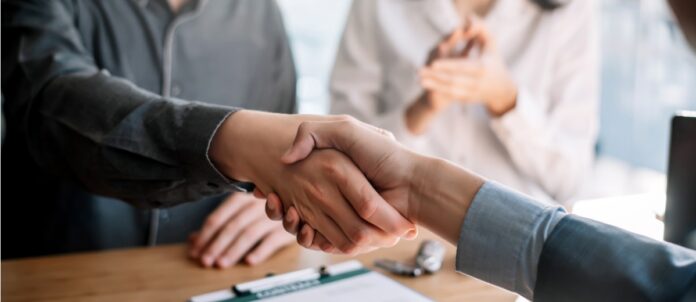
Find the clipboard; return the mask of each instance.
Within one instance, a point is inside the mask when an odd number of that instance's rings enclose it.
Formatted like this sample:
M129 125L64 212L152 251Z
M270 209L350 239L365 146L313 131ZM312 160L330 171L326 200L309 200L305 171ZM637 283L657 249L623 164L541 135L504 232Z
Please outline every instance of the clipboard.
M434 301L419 293L379 273L367 269L359 261L353 260L317 269L311 268L265 278L235 285L230 288L192 297L187 301L192 302L228 302L265 301L326 301L339 302L348 301L375 302L400 301L429 302Z

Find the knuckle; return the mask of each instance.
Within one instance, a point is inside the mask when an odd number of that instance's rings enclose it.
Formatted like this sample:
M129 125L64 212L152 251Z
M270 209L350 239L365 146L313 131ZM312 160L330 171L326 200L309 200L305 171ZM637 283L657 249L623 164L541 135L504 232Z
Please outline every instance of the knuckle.
M336 168L332 161L326 156L324 156L318 161L319 163L319 168L320 168L322 172L328 173L333 172ZM324 154L328 154L326 153L321 153Z
M302 121L298 127L298 133L305 133L309 131L310 125L308 121Z
M370 240L370 232L368 229L362 228L357 228L350 234L350 238L353 243L358 246L364 246L368 244Z
M204 228L218 228L216 227L222 224L222 220L219 215L210 215L206 220L204 224Z
M338 119L343 122L354 122L355 120L356 119L352 116L348 114L340 114L339 116L338 114Z
M311 185L307 187L307 194L311 201L323 201L328 199L328 195L326 191L323 187L318 185L314 183L311 184Z
M341 251L342 252L346 254L354 254L357 252L358 248L359 247L355 244L351 242L346 242L342 244L341 245L339 248Z
M247 228L240 236L239 241L242 242L254 242L261 237L261 233L259 229L257 228Z
M373 199L369 198L363 197L363 200L360 202L357 210L360 217L367 220L371 218L375 213L377 210L378 206L378 202Z

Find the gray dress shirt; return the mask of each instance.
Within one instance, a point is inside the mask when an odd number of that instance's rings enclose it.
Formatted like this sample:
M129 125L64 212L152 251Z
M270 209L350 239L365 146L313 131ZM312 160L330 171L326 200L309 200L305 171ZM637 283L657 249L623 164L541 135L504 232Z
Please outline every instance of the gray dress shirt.
M165 0L82 0L22 1L2 1L2 91L5 98L3 106L8 132L2 151L4 212L2 224L14 224L17 232L2 235L22 250L19 255L137 245L150 241L171 242L183 240L219 202L223 193L236 188L211 165L207 155L208 146L217 127L237 107L288 113L295 112L295 71L280 12L274 1L256 0L192 0L178 13L173 13ZM152 217L139 208L162 208L193 201L199 202L176 207ZM151 234L153 223L161 232ZM124 199L134 208L112 198Z
M565 213L560 207L544 204L492 182L486 182L473 200L461 229L457 250L456 266L457 270L518 293L531 300L546 301L696 301L696 252L673 244L661 242L592 220Z

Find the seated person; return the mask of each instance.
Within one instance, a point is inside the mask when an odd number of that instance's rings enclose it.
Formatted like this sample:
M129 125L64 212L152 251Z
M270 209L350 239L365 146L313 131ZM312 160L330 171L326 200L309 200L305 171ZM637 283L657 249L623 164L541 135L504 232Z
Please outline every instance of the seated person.
M206 267L227 267L241 261L256 264L293 241L279 223L268 220L263 213L263 205L250 194L221 192L201 196L181 194L182 199L197 202L161 209L146 209L129 205L109 194L91 192L77 179L73 161L88 171L81 177L98 178L97 170L104 169L108 175L138 169L143 161L154 160L161 163L163 169L147 171L138 177L125 176L121 185L109 190L128 190L128 186L137 180L157 182L159 177L175 181L181 172L170 168L177 159L175 154L159 154L147 145L161 140L174 141L183 134L172 127L154 141L140 127L152 129L163 123L164 111L160 109L133 111L132 115L124 114L124 108L133 108L133 103L124 97L135 89L128 86L120 90L108 89L109 84L79 82L55 88L63 77L72 73L104 71L104 78L119 79L142 90L146 98L193 99L215 104L287 113L294 113L296 106L295 92L296 78L292 57L279 10L274 1L232 1L154 0L148 1L3 1L3 66L2 89L6 99L4 110L8 125L7 139L2 147L3 173L4 221L18 226L12 234L5 233L3 258L78 251L184 242L190 237L190 255ZM217 127L220 115L200 115L204 121L185 124L193 131ZM22 112L29 103L39 106L60 106L51 112L41 108L28 121ZM62 175L73 176L56 178L46 165L50 160L61 164ZM32 142L37 136L26 128L46 127L40 134L51 135L50 139ZM109 136L96 133L106 123L119 125L121 130L105 131ZM63 149L44 158L36 157L41 150L52 151ZM104 101L99 107L87 108L86 103L96 104L95 99ZM174 181L162 187L175 188L184 184ZM116 157L115 152L123 153L132 163ZM129 198L144 199L149 197L136 195ZM172 123L180 123L180 116L176 116ZM68 105L60 99L71 99ZM100 145L88 150L82 147Z
M332 113L347 114L390 131L403 143L414 150L453 161L487 177L544 201L554 201L566 204L574 195L591 169L598 126L598 53L594 1L564 1L560 6L549 0L482 0L383 1L355 0L353 4L337 55L330 83Z

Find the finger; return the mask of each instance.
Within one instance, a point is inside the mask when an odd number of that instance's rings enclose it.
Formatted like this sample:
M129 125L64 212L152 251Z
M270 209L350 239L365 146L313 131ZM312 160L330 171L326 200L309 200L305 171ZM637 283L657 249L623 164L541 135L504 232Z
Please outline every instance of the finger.
M224 202L220 204L217 209L207 217L199 234L195 240L192 243L190 251L190 256L194 258L198 258L203 250L232 216L236 214L242 208L250 202L245 193L232 193L226 198Z
M220 256L216 261L217 266L221 268L226 268L239 262L239 260L257 244L265 238L277 225L275 222L267 220L263 217L258 217L260 218L253 222L241 232Z
M485 22L477 17L475 16L470 16L467 21L468 21L467 25L463 32L463 37L467 39L471 39L476 41L476 44L480 45L483 52L494 50L494 45L493 40L485 26Z
M300 220L299 214L296 209L292 206L288 208L287 212L284 217L283 222L283 226L285 230L289 233L294 235L297 234L299 228Z
M197 240L199 236L199 232L197 231L193 232L192 232L187 239L188 251L188 256L193 259L195 259L197 255L194 251L193 246L194 244Z
M430 80L435 81L443 85L448 86L452 86L456 84L453 80L456 75L449 72L450 71L445 71L430 69L423 69L420 74L421 81L426 81Z
M442 72L446 75L453 76L461 76L465 75L474 77L479 75L482 71L481 63L473 62L469 60L461 59L441 59L434 62L431 67L423 68L425 70L431 71Z
M361 171L354 166L346 166L344 179L337 179L337 181L346 180L339 188L343 196L348 200L359 217L390 235L397 237L405 236L410 231L415 229L415 225L408 220L392 206L378 194L365 177ZM350 226L346 227L354 243L361 245L365 245L359 243L374 239L378 239L378 237L384 235L373 231L371 227L367 229L359 229L359 224L354 223ZM343 210L350 213L351 209ZM368 238L360 238L364 236Z
M416 239L419 233L419 230L417 226L415 228L404 236L404 238L408 240L412 240Z
M322 230L322 235L327 239L329 243L337 248L342 252L346 254L352 254L356 251L357 247L346 235L341 229L339 225L330 217L324 214L320 214L316 216L317 220L316 224L318 229Z
M282 248L288 245L293 242L293 237L286 233L282 229L278 229L273 231L262 240L245 258L245 262L251 265L255 265L260 263L268 259L269 257Z
M297 134L291 147L281 158L281 161L287 164L290 164L306 158L317 145L318 145L316 141L317 137L314 132L312 128L308 122L303 122L298 128Z
M222 229L202 253L201 264L207 267L213 266L214 262L220 255L246 227L256 220L262 215L261 211L254 211L253 205L248 205L242 209L239 214L234 216Z
M282 220L284 215L282 202L276 193L272 192L268 194L267 199L265 210L268 217L272 220Z
M328 240L327 240L325 236L315 230L315 234L313 244L312 242L312 247L313 249L317 249L325 252L335 254L340 252L338 248L337 248Z
M313 240L314 242L315 231L312 227L307 224L303 224L300 231L297 236L297 243L301 246L305 247L306 248L311 248L312 246Z
M465 76L455 76L449 81L449 85L436 79L425 77L422 83L424 89L438 93L455 97L452 99L467 100L471 98L476 88L476 80Z
M449 83L443 83L443 82L433 78L429 78L425 77L427 78L423 78L421 83L424 89L428 90L432 92L438 93L450 99L463 100L470 100L472 93L472 84L463 83L461 84L452 83L450 80Z
M259 199L263 199L266 198L266 197L262 191L257 187L255 187L253 192L253 196Z

